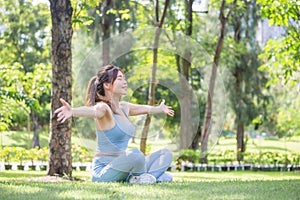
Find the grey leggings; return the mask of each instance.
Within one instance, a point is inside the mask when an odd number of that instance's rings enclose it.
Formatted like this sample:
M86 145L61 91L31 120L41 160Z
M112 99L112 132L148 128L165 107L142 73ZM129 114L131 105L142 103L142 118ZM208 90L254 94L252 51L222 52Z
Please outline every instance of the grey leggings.
M103 156L95 158L93 162L92 171L92 182L106 182L127 181L130 175L139 175L143 173L148 173L154 176L158 179L167 170L170 165L172 161L172 154L169 150L165 149L160 150L153 153L145 157L143 153L137 149L131 149L131 150L117 157Z

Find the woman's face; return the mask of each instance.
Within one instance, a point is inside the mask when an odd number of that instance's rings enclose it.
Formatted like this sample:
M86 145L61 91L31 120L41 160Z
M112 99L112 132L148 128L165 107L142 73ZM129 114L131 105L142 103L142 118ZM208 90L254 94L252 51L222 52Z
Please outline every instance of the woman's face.
M127 82L125 78L125 76L120 70L117 75L117 77L113 84L112 85L112 91L114 94L121 95L126 95L127 93Z

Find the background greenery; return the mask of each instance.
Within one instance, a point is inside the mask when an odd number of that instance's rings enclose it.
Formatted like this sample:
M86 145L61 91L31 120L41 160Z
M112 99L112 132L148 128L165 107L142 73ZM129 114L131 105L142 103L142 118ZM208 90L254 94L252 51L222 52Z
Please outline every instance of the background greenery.
M275 138L271 146L260 147L270 140L247 140L246 152L250 153L255 149L282 152L289 151L290 141L300 134L299 61L299 27L295 21L299 20L299 4L295 1L278 0L250 1L237 1L236 7L229 20L220 61L220 70L223 75L226 91L226 118L224 129L235 132L239 122L244 124L245 135L255 134L257 136L263 132ZM7 0L0 3L2 10L0 14L1 22L0 37L0 118L1 146L21 146L27 149L37 146L44 147L48 145L49 131L51 76L50 42L51 36L50 12L48 4L29 0ZM189 23L185 15L186 4L182 1L171 1L163 28L169 32L163 39L177 44L182 50L188 47L194 54L188 82L195 92L198 101L200 120L205 110L205 98L206 92L204 67L210 65L219 34L218 30L220 1L212 0L209 5L210 9L209 14L192 13L194 18L191 36L181 40L186 33ZM112 38L130 30L139 38L148 38L130 43L123 37L122 44L138 49L116 58L113 62L132 74L127 81L136 87L142 79L146 83L130 93L130 101L136 103L147 103L149 80L152 52L148 49L139 49L137 47L150 46L154 33L142 28L155 27L153 3L146 6L138 1L116 1L113 8L107 12L113 25L110 28ZM74 92L72 105L82 105L84 93L87 81L98 67L92 60L85 60L94 51L98 51L102 41L101 35L103 30L101 26L102 16L99 1L79 1L71 1L74 9L73 24L74 33L73 42L73 56ZM162 85L157 86L156 99L164 98L175 110L176 114L174 118L164 118L159 116L152 122L150 130L155 136L163 123L163 132L168 145L177 153L179 128L181 119L180 106L174 93ZM177 64L176 56L172 51L159 50L158 69L159 78L166 80L172 85L178 83ZM73 142L85 146L90 150L96 145L91 139L95 139L94 126L86 119L74 119L73 128ZM256 32L259 23L267 19L270 25L279 26L284 30L279 38L274 38L265 43L258 43ZM218 143L211 154L220 154L235 151L235 139L227 139ZM149 139L148 152L155 149L162 143ZM121 47L118 42L112 44L111 56ZM143 119L133 119L138 125ZM227 10L232 1L228 1L226 5ZM137 146L138 141L130 146ZM300 153L299 148L294 153ZM240 72L240 79L236 78ZM191 40L194 45L189 45Z

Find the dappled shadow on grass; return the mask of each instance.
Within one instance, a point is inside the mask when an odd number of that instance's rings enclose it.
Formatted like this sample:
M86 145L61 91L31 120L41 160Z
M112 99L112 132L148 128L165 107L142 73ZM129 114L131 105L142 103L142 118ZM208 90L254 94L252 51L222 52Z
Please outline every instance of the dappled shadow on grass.
M42 182L45 177L41 172L18 172L13 171L9 172L0 172L0 199L29 199L144 199L166 199L170 200L175 199L300 199L299 189L300 185L300 174L292 173L276 173L271 172L267 173L241 172L226 172L222 173L212 172L191 173L183 172L179 172L173 173L174 177L174 182L168 183L160 183L153 185L132 185L128 183L99 183L91 182L88 173L74 173L75 177L82 177L88 181L74 181L66 180L50 182L50 181Z
M1 178L10 179L22 178L31 177L40 177L44 175L46 175L46 173L45 171L43 175L41 172L27 171L0 171L0 181L1 179Z
M276 150L285 151L289 151L291 150L287 150L287 149L283 147L273 146L257 146L255 147L259 150L265 150L263 151L271 150L269 151L274 150L275 151Z
M228 181L216 182L201 180L203 181L177 181L170 183L161 183L153 185L131 185L127 183L103 183L81 182L54 182L13 182L0 181L0 199L18 199L22 196L22 199L170 199L254 199L295 199L300 198L300 195L298 191L300 184L300 180L290 180L244 181L234 180Z

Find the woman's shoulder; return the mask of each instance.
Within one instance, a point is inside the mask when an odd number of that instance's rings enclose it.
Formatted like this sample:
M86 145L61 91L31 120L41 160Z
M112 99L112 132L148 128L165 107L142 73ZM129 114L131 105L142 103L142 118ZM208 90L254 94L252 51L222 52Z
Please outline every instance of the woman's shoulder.
M102 114L104 115L100 118L105 120L108 119L113 119L113 112L109 105L107 103L103 102L98 102L97 104L96 102L95 108L96 112L104 113Z
M111 111L111 110L108 104L104 102L97 102L95 106L96 110L98 110L101 111L99 110L104 111Z

